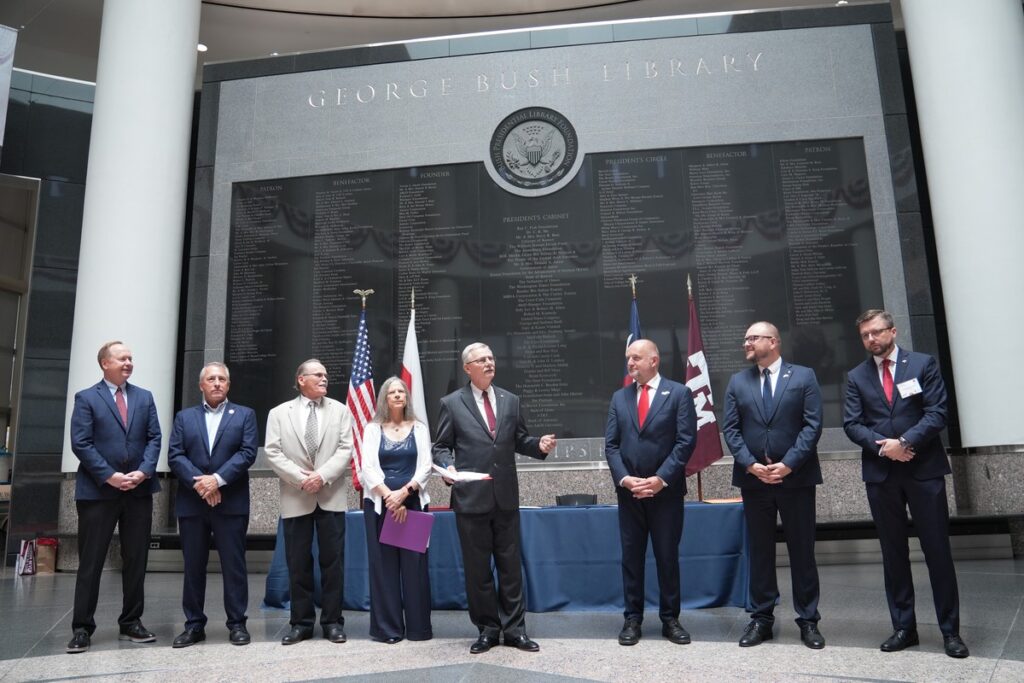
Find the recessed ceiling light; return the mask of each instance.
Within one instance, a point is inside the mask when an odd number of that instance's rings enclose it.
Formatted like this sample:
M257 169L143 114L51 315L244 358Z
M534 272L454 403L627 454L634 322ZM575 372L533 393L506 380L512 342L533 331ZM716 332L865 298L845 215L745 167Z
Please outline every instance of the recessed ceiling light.
M201 43L200 42L197 46L197 51L200 52L205 52L209 49L208 48L205 44Z
M270 53L270 56L279 56L279 53L277 52L274 52Z

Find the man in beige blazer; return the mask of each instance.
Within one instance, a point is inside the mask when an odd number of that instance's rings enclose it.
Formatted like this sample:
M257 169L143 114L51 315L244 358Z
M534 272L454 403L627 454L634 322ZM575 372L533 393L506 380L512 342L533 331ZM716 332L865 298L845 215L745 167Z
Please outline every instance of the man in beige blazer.
M296 384L299 396L272 409L268 418L265 451L270 464L280 479L280 509L283 523L291 602L290 632L282 638L282 644L290 645L312 637L315 620L312 545L314 525L317 534L321 575L322 601L320 622L324 637L334 643L346 642L342 612L344 563L343 558L348 479L344 472L351 459L353 439L351 414L345 405L326 396L328 379L325 367L315 358L301 363L296 372Z

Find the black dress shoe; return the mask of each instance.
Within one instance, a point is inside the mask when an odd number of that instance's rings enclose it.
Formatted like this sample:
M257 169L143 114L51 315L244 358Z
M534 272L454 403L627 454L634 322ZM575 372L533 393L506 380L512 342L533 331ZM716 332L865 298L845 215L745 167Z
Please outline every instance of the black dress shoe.
M311 638L313 634L313 628L304 626L292 626L290 630L281 640L282 645L292 645Z
M387 644L395 644L402 641L404 639L400 637L395 636L397 637L390 637L384 640L383 642Z
M497 646L500 643L496 637L489 637L481 634L475 642L470 646L470 654L479 654L487 652L493 647Z
M683 628L677 619L671 619L662 623L662 636L676 644L691 644L691 639L690 634Z
M66 650L67 653L80 653L88 651L90 644L90 635L85 629L79 629L74 631L72 639L68 643Z
M825 639L815 624L802 624L800 627L802 641L808 648L815 649L823 649L825 646Z
M739 647L753 647L773 638L772 626L768 624L752 619L747 626L739 641Z
M155 634L147 630L140 622L128 626L122 626L120 629L119 640L127 640L136 643L145 643L154 642L156 638Z
M880 646L880 650L884 652L893 652L900 651L908 647L919 645L919 638L916 629L898 629L885 641Z
M233 645L241 646L250 644L251 638L247 630L244 626L237 626L229 630L229 642Z
M642 635L641 626L641 622L635 619L626 619L624 623L623 627L618 636L618 641L620 645L627 646L637 645Z
M504 641L504 646L514 647L521 651L530 652L539 652L539 646L536 642L531 640L527 635L524 634L512 637L505 636Z
M958 634L944 635L944 650L947 655L954 658L967 658L969 655L969 649Z
M338 623L322 625L323 633L323 637L333 643L344 643L348 641L342 625Z
M186 629L173 640L172 647L175 648L184 648L206 640L206 635L204 630L192 630Z

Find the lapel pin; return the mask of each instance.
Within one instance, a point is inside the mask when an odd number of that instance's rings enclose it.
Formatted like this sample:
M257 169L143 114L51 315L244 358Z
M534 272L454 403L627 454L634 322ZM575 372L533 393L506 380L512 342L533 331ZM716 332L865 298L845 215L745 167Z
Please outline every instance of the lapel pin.
M670 392L667 390L661 392L661 395L668 395Z
M233 415L235 411L233 410L235 409L229 409L228 412L228 414L232 414Z

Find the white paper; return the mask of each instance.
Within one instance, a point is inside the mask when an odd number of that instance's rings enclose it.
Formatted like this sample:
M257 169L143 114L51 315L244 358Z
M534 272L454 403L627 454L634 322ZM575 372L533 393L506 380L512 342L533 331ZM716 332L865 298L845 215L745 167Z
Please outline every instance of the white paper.
M440 476L446 477L456 482L488 480L492 478L489 474L469 471L457 472L452 471L434 464L432 466L434 473Z
M905 399L911 396L922 393L922 389L917 378L914 378L909 380L902 382L897 385L900 397Z

